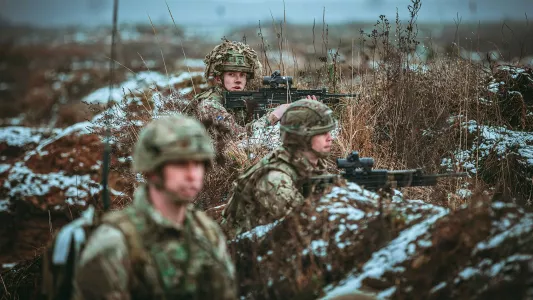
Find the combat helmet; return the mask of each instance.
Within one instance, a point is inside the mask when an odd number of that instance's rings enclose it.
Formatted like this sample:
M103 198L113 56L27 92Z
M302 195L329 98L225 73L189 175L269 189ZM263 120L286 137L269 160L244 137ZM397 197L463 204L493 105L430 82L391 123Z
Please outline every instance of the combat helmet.
M336 125L333 115L333 111L326 105L316 100L306 99L301 99L290 104L280 120L280 125L281 137L284 146L291 148L297 147L303 150L311 150L311 138L316 135L325 133L335 129Z
M281 119L280 129L283 132L294 134L300 136L304 136L308 137L328 132L335 129L336 125L333 116L333 112L327 105L315 100L305 99L301 99L290 104Z
M152 121L141 130L138 140L134 147L132 168L134 172L143 172L156 171L166 162L187 160L204 161L210 165L215 155L214 147L211 138L202 124L197 120L191 117L181 114L174 114L172 115L166 115Z
M260 72L262 67L258 59L257 53L250 47L244 43L223 39L223 42L215 47L209 54L207 54L204 60L206 67L204 75L206 79L217 76L221 76L223 72L233 71L238 72L244 72L249 74L249 79L253 79L256 72Z

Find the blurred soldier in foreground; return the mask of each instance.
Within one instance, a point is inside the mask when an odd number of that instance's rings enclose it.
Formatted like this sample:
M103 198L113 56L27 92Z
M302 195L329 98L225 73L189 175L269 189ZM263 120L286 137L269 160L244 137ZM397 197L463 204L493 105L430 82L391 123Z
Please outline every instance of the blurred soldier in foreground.
M93 231L81 256L74 277L74 299L237 299L234 265L227 251L225 238L217 224L201 212L193 210L191 203L203 187L204 175L214 156L213 144L205 129L197 120L181 115L163 117L148 124L141 132L133 154L133 169L146 175L147 182L138 187L133 204L120 211L109 212L103 216L102 224Z
M270 223L282 217L304 201L302 190L305 179L309 177L324 174L326 169L324 160L330 153L333 139L330 132L336 127L331 108L326 105L314 100L303 99L290 104L281 118L280 125L283 145L264 157L261 161L247 169L233 184L233 188L226 207L223 212L223 226L226 231L232 237L259 225Z

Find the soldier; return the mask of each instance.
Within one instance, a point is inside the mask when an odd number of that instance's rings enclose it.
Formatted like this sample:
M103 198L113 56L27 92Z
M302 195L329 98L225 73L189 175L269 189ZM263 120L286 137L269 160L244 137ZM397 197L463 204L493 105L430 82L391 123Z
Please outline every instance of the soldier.
M247 231L256 226L269 223L285 215L295 207L303 203L304 199L302 188L307 177L325 174L325 159L330 153L332 142L331 132L336 126L332 113L328 106L315 100L303 99L290 104L281 118L280 124L282 145L266 156L260 161L246 170L235 182L226 207L223 212L223 226L226 232L231 236Z
M106 213L103 217L102 224L93 231L81 255L74 277L74 299L237 299L234 265L227 251L225 238L218 225L203 213L193 209L191 203L202 189L205 171L215 155L212 142L205 129L197 120L179 114L174 116L165 116L151 122L141 132L133 153L133 170L146 175L146 183L141 184L136 191L133 204L122 210Z
M255 76L261 72L261 64L258 59L256 52L244 43L225 40L217 46L203 59L206 66L204 77L209 81L214 79L214 85L208 90L196 96L193 101L195 102L201 119L208 118L213 118L221 122L225 123L227 127L235 130L238 132L242 132L246 119L245 111L232 111L230 114L223 105L223 91L241 91L245 90L247 85Z

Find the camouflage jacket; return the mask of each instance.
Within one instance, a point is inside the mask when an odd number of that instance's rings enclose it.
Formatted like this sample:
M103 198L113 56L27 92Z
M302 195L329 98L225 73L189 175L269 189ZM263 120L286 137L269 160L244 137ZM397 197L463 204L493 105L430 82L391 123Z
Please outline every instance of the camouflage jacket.
M229 113L223 104L223 90L220 86L215 86L195 96L193 100L196 106L200 119L213 118L222 123L235 132L243 132L246 121L246 115L244 110L231 110Z
M178 226L163 218L150 204L147 199L145 186L141 186L136 192L134 203L122 211L112 212L104 215L103 223L93 231L82 254L74 276L74 299L237 299L237 295L234 266L227 251L225 239L217 224L201 212L188 208L183 226ZM132 226L114 226L109 224L117 223L117 219L126 218Z
M232 237L260 225L267 224L284 216L295 207L301 205L304 200L302 190L305 179L311 176L321 175L326 172L325 161L320 160L315 168L301 153L291 153L281 146L263 158L256 164L247 169L233 184L233 188L226 207L223 213L223 226L227 233Z

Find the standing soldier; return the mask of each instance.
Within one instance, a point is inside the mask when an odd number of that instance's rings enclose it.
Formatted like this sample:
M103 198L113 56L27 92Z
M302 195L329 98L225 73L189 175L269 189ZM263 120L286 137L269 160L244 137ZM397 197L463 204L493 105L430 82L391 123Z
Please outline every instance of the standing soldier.
M332 140L331 132L336 126L331 109L326 105L315 100L303 99L290 104L282 116L280 123L281 136L283 145L246 170L233 184L233 189L223 213L223 225L226 232L231 236L247 231L256 226L270 223L284 216L293 208L302 204L304 200L303 185L307 177L325 174L326 170L324 158L328 156L331 150Z
M94 229L81 255L74 277L74 299L237 299L234 265L227 251L225 238L218 225L203 213L194 210L191 203L203 187L204 175L214 156L212 141L203 127L197 120L179 115L162 117L149 123L141 132L133 153L133 171L144 173L147 182L138 187L132 204L123 210L106 213L103 217L102 224Z

